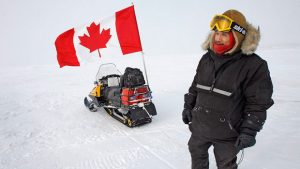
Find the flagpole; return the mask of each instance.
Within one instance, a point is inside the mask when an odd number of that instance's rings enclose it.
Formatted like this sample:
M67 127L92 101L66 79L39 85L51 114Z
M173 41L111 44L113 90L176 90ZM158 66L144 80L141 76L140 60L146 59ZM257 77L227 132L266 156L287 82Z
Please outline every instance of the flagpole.
M97 49L99 57L100 59L101 57L101 55L99 49Z
M144 56L144 52L145 51L141 50L143 63L145 73L146 81L147 85L150 86L149 83L147 73L145 61ZM133 4L135 3L131 2L132 5L135 5ZM136 22L137 29L138 31L138 27ZM139 38L140 38L140 37L138 34ZM139 31L138 32L139 34Z
M147 85L148 84L150 87L149 83L147 73L145 61L144 57L144 53L142 50L142 57L144 69L146 78Z

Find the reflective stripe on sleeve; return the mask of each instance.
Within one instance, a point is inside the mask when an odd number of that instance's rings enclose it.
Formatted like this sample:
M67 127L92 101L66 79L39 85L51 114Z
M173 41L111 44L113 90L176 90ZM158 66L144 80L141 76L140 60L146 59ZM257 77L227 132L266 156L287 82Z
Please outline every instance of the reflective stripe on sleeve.
M198 84L197 85L196 87L202 89L206 90L210 90L210 87L208 86L206 86Z

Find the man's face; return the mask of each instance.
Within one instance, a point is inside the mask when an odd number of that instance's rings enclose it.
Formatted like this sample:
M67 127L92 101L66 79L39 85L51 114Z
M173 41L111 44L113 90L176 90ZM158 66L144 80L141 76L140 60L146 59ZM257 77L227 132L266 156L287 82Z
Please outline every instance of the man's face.
M216 31L214 37L214 43L218 45L229 45L230 43L230 36L229 32L222 32Z

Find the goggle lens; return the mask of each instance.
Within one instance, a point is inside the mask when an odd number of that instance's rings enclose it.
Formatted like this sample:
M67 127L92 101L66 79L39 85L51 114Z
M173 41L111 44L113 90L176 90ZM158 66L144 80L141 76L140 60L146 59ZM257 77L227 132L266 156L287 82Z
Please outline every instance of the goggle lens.
M233 21L232 19L224 15L215 15L210 24L210 29L212 30L216 28L219 31L227 31L231 30L231 26Z

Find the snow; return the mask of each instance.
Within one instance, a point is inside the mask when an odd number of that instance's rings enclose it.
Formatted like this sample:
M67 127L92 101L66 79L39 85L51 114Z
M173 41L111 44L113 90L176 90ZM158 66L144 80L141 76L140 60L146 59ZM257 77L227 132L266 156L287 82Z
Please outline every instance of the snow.
M55 65L43 66L7 67L0 71L1 84L0 101L0 168L7 169L29 169L33 168L54 169L69 169L120 168L124 169L153 168L170 168L174 169L189 168L190 164L190 157L187 146L190 133L187 127L181 120L181 112L183 104L183 95L187 90L193 77L197 63L201 56L145 56L149 80L158 114L150 124L134 128L129 128L112 118L102 110L95 112L90 112L83 106L83 99L93 87L94 76L97 72L98 65L92 63L84 65L80 68L68 67L60 69ZM287 49L262 49L257 52L268 61L270 70L274 85L274 105L268 112L268 119L262 131L258 134L256 146L245 150L245 157L239 168L246 169L256 168L261 169L269 169L284 168L295 169L300 168L298 160L300 153L300 136L298 130L300 118L298 114L300 108L299 84L300 74L297 70L300 59L297 55L300 51L300 45ZM130 62L135 60L138 67L142 65L141 57L134 56L127 58ZM120 67L125 66L126 62L112 59ZM210 149L211 167L215 167L214 157ZM172 57L174 62L166 63Z
M0 19L2 23L0 31L4 40L0 41L0 152L0 169L150 169L154 168L165 169L181 169L190 168L191 162L187 144L191 133L181 119L181 113L183 106L183 97L191 83L199 60L204 53L199 46L208 33L208 23L211 16L233 7L244 12L251 22L260 26L263 35L261 45L256 53L268 62L274 87L273 98L276 104L268 110L268 117L263 129L257 136L257 142L255 146L245 150L244 158L239 168L244 169L300 169L300 143L299 129L300 125L300 80L299 61L300 45L298 33L299 22L288 23L297 20L299 1L294 0L280 1L238 1L226 2L219 0L213 1L192 1L186 4L171 0L161 1L134 1L144 50L149 81L158 115L153 117L152 123L134 128L129 128L112 118L102 110L90 112L84 107L83 100L92 88L94 79L100 63L114 62L122 73L127 66L143 68L141 55L137 54L121 57L103 57L100 61L95 52L81 67L58 67L54 45L55 38L67 29L110 14L129 5L131 2L109 2L88 0L85 4L74 0L71 9L69 2L56 0L43 2L31 0L19 2L13 0L8 2L0 1ZM210 167L216 169L213 152L210 148ZM278 25L278 20L283 27Z

